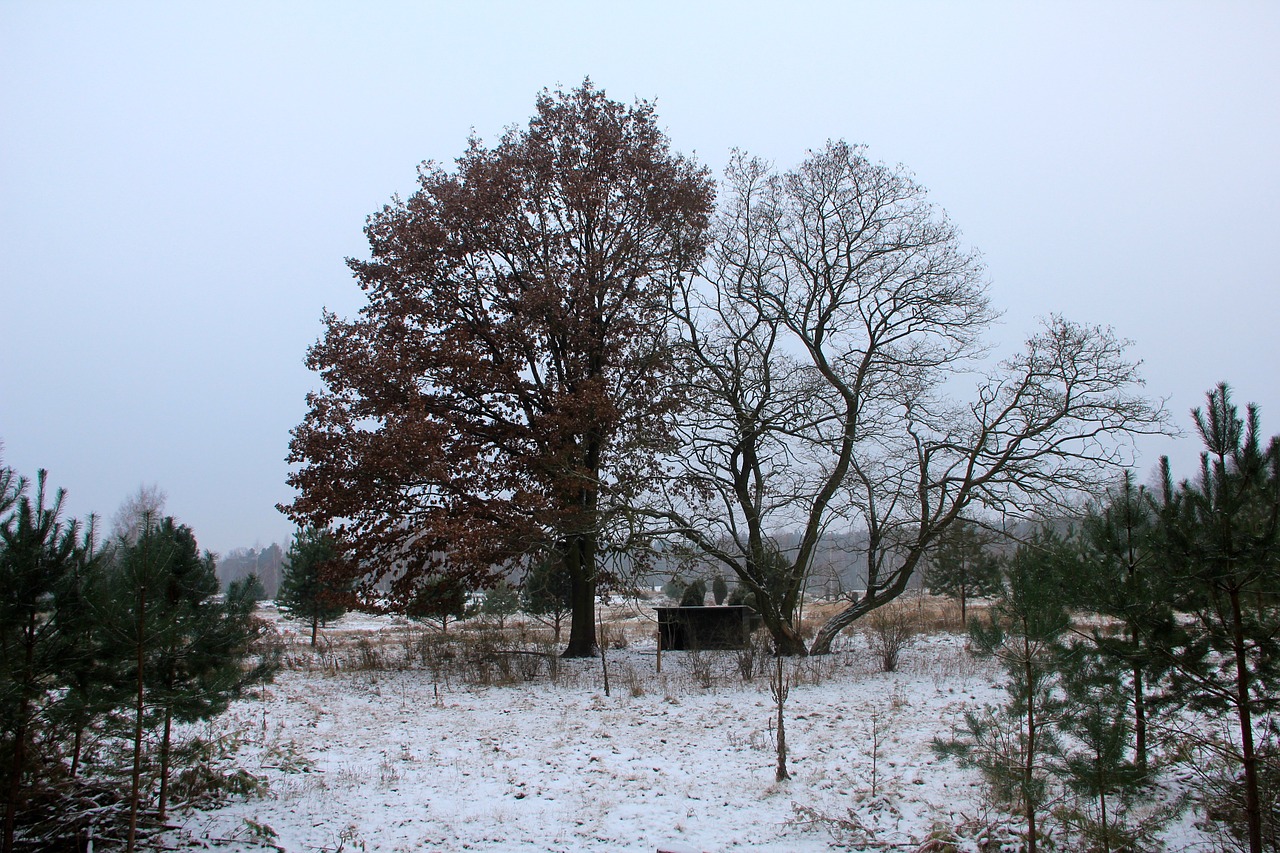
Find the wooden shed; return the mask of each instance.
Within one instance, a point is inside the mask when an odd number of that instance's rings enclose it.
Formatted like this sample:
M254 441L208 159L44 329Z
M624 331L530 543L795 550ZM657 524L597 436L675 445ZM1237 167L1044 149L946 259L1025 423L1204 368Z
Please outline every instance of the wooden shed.
M744 648L750 644L751 634L763 625L761 617L751 608L746 606L680 606L680 607L657 607L660 650L716 650Z

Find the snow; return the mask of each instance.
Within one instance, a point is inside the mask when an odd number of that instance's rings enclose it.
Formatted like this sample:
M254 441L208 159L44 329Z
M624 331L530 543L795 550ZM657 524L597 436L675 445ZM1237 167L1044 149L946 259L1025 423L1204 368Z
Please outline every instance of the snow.
M264 794L185 814L181 835L211 842L269 843L284 851L350 850L621 851L813 851L830 849L834 837L816 815L855 821L872 832L878 845L919 845L935 826L976 825L986 820L979 777L931 753L931 739L950 736L965 709L1002 701L1000 678L990 663L973 659L954 634L928 635L904 652L899 672L884 674L858 642L831 656L787 663L793 684L784 710L790 781L775 783L775 708L767 673L742 682L733 653L663 652L660 674L651 630L641 618L626 628L630 645L608 652L611 696L604 693L600 661L564 661L554 683L545 673L532 682L497 687L434 682L428 668L348 669L353 658L339 654L360 637L392 661L418 629L391 618L350 615L326 631L330 651L312 657L295 624L280 622L293 666L217 720L192 732L238 743L233 760L268 784ZM697 669L712 667L710 688ZM873 751L873 726L882 738Z

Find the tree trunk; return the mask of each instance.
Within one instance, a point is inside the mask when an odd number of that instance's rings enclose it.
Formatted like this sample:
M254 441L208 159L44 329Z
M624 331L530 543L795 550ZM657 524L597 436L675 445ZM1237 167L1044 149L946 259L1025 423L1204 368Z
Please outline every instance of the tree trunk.
M776 654L787 657L804 656L808 654L804 640L791 622L785 619L777 618L767 612L762 614L766 627L769 631L774 641Z
M1033 794L1036 745L1035 688L1034 669L1029 641L1023 638L1023 673L1025 681L1025 692L1027 733L1023 772L1023 803L1026 813L1028 832L1027 849L1029 853L1036 853L1037 841L1036 811L1038 804L1033 801ZM1024 623L1024 637L1027 630Z
M72 779L77 779L83 741L84 725L77 725L74 737L72 761L70 771L70 775Z
M1101 779L1098 780L1100 810L1103 835L1104 853L1111 853L1111 841L1108 820L1106 790L1104 785Z
M137 620L136 646L135 723L133 741L133 757L130 794L130 816L127 840L127 852L132 853L136 847L137 822L140 803L142 745L144 728L144 705L145 629L146 593L145 588L140 591L139 610Z
M1148 770L1147 743L1147 725L1145 701L1145 693L1142 664L1135 663L1133 670L1133 694L1135 721L1134 727L1135 735L1135 764L1145 778Z
M4 823L4 853L11 853L14 848L14 836L16 825L16 812L21 791L22 766L25 760L25 743L26 737L25 710L20 711L18 723L13 734L15 740L13 758L10 770L8 803L6 803Z
M319 620L318 614L312 614L311 626L310 645L313 649L316 646Z
M569 640L562 656L568 658L582 658L593 657L599 652L596 635L595 606L596 583L594 559L594 540L590 534L581 534L569 540L566 559L571 581L571 607Z
M818 630L809 648L809 655L821 655L830 654L832 644L841 631L880 605L892 600L892 597L886 597L875 601L874 605L869 606L868 601L864 598L853 603L829 618Z
M782 656L778 655L776 659L776 670L775 681L772 687L776 701L777 723L777 764L775 776L775 782L789 781L790 777L786 764L787 756L787 748L785 734L784 707L789 691L789 686L785 679L783 667Z
M1242 610L1239 589L1234 587L1229 591L1232 610L1233 648L1235 659L1238 716L1241 738L1242 758L1245 780L1245 803L1250 853L1262 853L1262 826L1256 754L1253 736L1250 697L1251 676L1246 655Z
M16 814L21 793L21 785L25 767L28 717L30 713L29 691L28 686L34 679L36 616L32 613L24 630L24 670L21 687L21 696L14 733L14 749L10 771L8 799L5 810L3 846L4 853L11 853L14 848L14 836L16 828Z
M168 788L168 781L170 758L171 727L172 717L171 709L165 708L163 735L160 753L161 764L160 771L160 785L158 805L158 817L161 822L166 819Z

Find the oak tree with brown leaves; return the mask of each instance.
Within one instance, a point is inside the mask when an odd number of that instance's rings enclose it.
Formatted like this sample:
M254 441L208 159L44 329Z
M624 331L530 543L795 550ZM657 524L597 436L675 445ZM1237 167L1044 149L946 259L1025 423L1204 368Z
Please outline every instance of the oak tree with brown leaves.
M491 149L474 138L451 172L428 162L419 169L419 189L406 200L396 198L367 221L370 259L348 261L369 301L352 320L325 313L325 333L309 352L308 366L320 373L325 389L310 395L307 418L294 431L289 459L301 465L290 478L299 496L283 510L297 522L335 530L369 600L394 608L412 599L420 583L446 575L482 587L504 572L537 560L557 560L572 579L573 601L568 657L596 653L594 610L602 554L621 519L618 511L651 477L655 453L672 449L666 415L677 405L665 314L671 292L701 259L714 194L706 169L672 151L649 102L624 106L587 82L572 91L542 91L528 127L509 129Z

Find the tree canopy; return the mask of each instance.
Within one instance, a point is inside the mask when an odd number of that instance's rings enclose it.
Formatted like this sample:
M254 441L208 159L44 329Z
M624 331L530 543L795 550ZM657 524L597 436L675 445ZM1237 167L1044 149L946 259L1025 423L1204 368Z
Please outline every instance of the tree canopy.
M990 368L985 334L994 317L980 260L906 169L871 162L860 147L833 141L784 173L743 154L733 159L703 276L681 287L673 311L680 328L680 371L690 402L678 429L681 447L662 498L648 509L657 526L736 574L755 599L778 646L790 655L807 651L794 621L823 534L832 529L865 530L864 588L847 593L846 605L818 631L811 650L825 653L840 630L901 593L936 540L972 506L1016 515L1064 505L1100 486L1126 458L1121 449L1132 434L1163 429L1164 412L1142 396L1138 365L1112 330L1051 316L1018 352ZM964 377L974 378L968 399L953 398ZM782 533L799 533L795 547L780 547Z
M571 91L542 92L527 128L511 128L492 149L474 138L451 172L428 162L420 168L418 192L373 214L366 228L372 257L348 261L369 301L353 321L325 314L326 332L307 357L326 387L309 397L309 413L294 433L289 460L302 465L291 478L300 495L285 509L297 522L332 527L369 586L381 582L393 601L411 602L422 579L447 574L481 586L495 580L495 568L556 551L572 579L574 604L567 655L591 655L596 650L594 612L598 553L616 521L615 511L644 488L656 453L673 447L665 417L676 404L664 313L671 291L702 257L713 189L705 168L671 151L650 104L622 105L588 82ZM375 565L395 565L390 575L370 570Z

